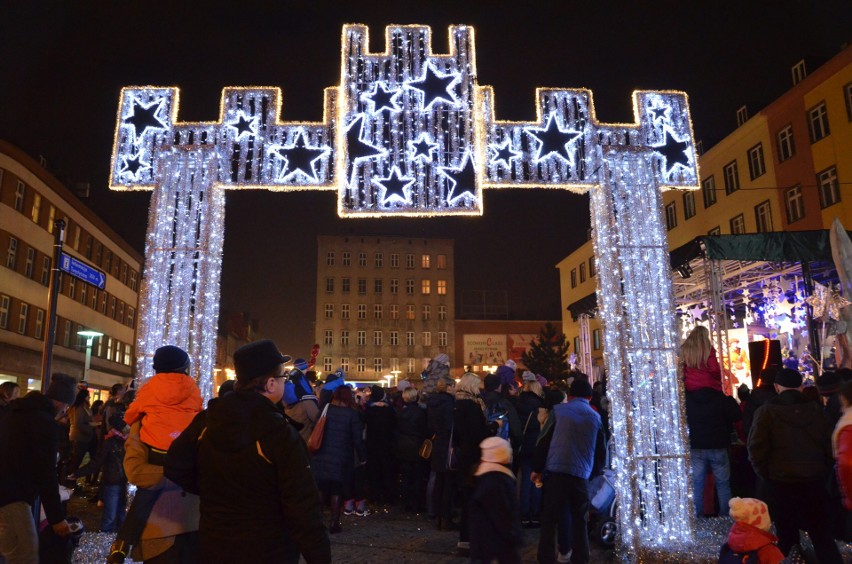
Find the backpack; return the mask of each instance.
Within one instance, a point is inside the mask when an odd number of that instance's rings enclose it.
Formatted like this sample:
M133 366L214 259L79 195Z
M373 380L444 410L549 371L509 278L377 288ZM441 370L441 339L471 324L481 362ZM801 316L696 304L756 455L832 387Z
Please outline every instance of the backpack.
M718 563L721 564L758 564L759 560L758 550L754 550L745 552L734 552L726 542L721 548Z
M486 410L486 416L488 424L502 420L502 425L500 425L495 436L502 438L508 441L509 439L509 421L507 416L508 410L504 408L500 402L496 402L492 407Z

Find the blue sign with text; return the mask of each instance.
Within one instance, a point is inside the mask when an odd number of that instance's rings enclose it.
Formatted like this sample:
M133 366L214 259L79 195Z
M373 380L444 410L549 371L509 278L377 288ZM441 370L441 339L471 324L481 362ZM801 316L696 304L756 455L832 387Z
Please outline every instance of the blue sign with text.
M105 288L106 277L105 273L65 253L62 253L59 266L61 270L102 290Z

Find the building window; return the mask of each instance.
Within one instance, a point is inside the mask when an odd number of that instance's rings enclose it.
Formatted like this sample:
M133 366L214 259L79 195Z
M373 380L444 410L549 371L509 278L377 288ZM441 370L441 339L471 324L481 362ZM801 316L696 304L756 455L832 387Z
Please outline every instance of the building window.
M694 191L688 191L683 194L683 203L685 221L695 216L696 212L695 208L695 204Z
M764 154L762 146L762 142L758 144L748 150L748 159L750 178L753 180L761 176L766 173L764 158Z
M324 307L324 315L325 319L332 319L334 316L334 304L326 303Z
M393 268L399 268L399 254L395 253L394 253L390 255L390 267Z
M422 337L423 335L423 346L431 346L431 332L423 332Z
M108 250L107 250L105 262L105 266L104 268L107 273L111 273L112 269L112 263L113 255L112 251Z
M742 213L730 220L730 228L731 234L744 234L745 232L744 217Z
M15 270L16 268L16 261L18 245L18 241L15 237L10 237L7 250L6 267Z
M595 257L590 257L588 263L589 261L589 276L593 278L596 274L596 272Z
M393 356L390 360L390 368L391 372L399 372L399 359Z
M81 290L80 301L81 304L85 305L87 304L88 296L88 289L89 285L88 284L84 282L81 286ZM123 308L123 304L122 302L122 306Z
M330 293L334 292L334 278L332 277L327 277L326 280L326 293Z
M438 319L443 321L447 320L447 306L445 305L439 305L438 308Z
M35 250L31 247L27 249L27 255L25 267L25 277L32 279L34 268L35 254Z
M75 277L69 276L68 279L69 280L68 287L68 295L72 300L75 299L76 293L76 285L77 281Z
M109 316L112 320L116 318L116 299L114 296L110 298L110 312Z
M390 334L390 345L395 346L399 345L399 332L397 331L391 331Z
M448 344L447 332L438 332L438 346L442 347L446 347Z
M393 294L398 294L399 290L399 280L397 279L391 279L390 282L390 293Z
M852 121L852 83L849 83L844 86L844 96L847 114L848 121ZM1 174L0 178L2 178Z
M383 337L382 336L382 331L374 331L374 345L379 346L383 345L382 344Z
M327 345L332 345L333 343L333 330L324 330L324 344Z
M380 373L383 369L383 363L382 358L378 357L377 357L375 358L374 359L374 370L376 373Z
M593 346L594 350L601 350L601 329L594 329L592 333Z
M358 320L362 320L366 319L366 304L358 304L357 310Z
M366 344L366 331L362 330L358 330L360 331L357 331L357 340L356 342L358 346L365 346Z
M130 344L125 344L124 349L125 352L124 357L124 364L128 366L130 366L132 361L132 349Z
M323 370L326 374L330 373L333 369L332 361L332 357L328 356L324 356L326 357L323 357Z
M748 119L748 110L746 105L740 107L737 111L736 115L737 123L738 127L743 125Z
M392 320L398 320L399 318L399 306L396 304L391 304L390 307L390 316Z
M586 281L586 267L585 262L584 262L579 265L579 275L580 283L582 283Z
M725 191L728 196L739 189L738 167L736 160L735 160L724 166L724 175Z
M436 255L436 268L440 270L446 269L447 267L447 256L443 254L440 254Z
M374 260L375 268L382 268L383 266L383 253L375 253L374 258Z
M49 209L49 214L48 218L47 229L50 234L53 234L54 230L54 227L56 210L54 206L50 204ZM66 225L67 227L67 220Z
M430 268L431 260L431 256L428 254L423 254L421 258L421 265L423 269L428 269Z
M131 307L128 307L127 310L126 325L131 328L135 328L135 308Z
M438 280L437 283L437 294L440 295L446 295L447 293L447 284L446 280Z
M350 266L351 264L351 253L345 250L342 254L342 265L346 267Z
M377 294L382 294L383 290L383 280L379 278L380 279L374 279L374 293Z
M361 295L366 295L367 291L367 280L363 278L359 278L358 281L358 294Z
M702 193L705 210L717 202L715 179L713 175L711 175L702 182Z
M367 254L364 252L360 252L359 255L359 267L363 268L367 266Z
M406 294L409 295L414 295L415 287L415 280L413 279L407 279L406 282Z
M411 304L407 304L409 305L406 305L406 319L409 320L414 320L415 318L415 306Z
M90 307L95 310L97 310L98 294L98 289L93 287L92 289L91 302Z
M351 279L348 277L343 277L341 280L341 289L342 293L346 294L350 293L351 285Z
M45 286L49 286L50 282L51 258L46 256L42 258L43 260L41 276L41 284Z
M43 339L44 333L45 310L37 309L36 312L35 338L39 339L39 340Z
M406 269L414 269L415 265L415 255L413 254L407 254L406 257Z
M374 304L374 319L379 319L379 320L383 318L383 305L381 304Z
M71 342L71 321L65 320L64 324L63 337L63 346L69 347ZM110 347L107 352L107 360L111 359L110 358L111 352L111 345L113 339L109 338Z
M342 330L341 333L341 345L344 346L349 346L350 343L349 330Z
M127 285L128 281L128 270L129 272L128 266L126 263L122 263L121 268L121 280L123 284Z
M798 185L785 191L785 204L788 222L788 223L792 223L803 218L805 214L802 190L801 186Z
M833 166L817 174L817 181L819 189L820 204L823 209L839 202L840 200L839 186L836 168Z
M769 200L767 200L755 206L755 215L757 232L769 232L773 231L771 208Z
M571 288L576 288L577 284L577 269L575 268L570 271L570 274Z
M10 307L10 297L5 295L0 295L0 328L4 329L8 328L9 313Z
M422 307L422 320L427 321L431 320L431 306L428 304L424 304Z
M415 372L416 368L415 359L416 358L411 357L407 358L407 373L411 374Z
M89 259L93 258L92 257L93 247L94 241L92 236L88 235L87 237L85 251L85 256Z
M802 59L795 64L791 69L791 73L793 85L799 84L807 75L805 61Z
M779 157L779 162L783 162L789 159L795 155L795 141L794 139L792 125L787 125L778 132L776 137Z
M75 250L79 251L81 234L82 230L80 226L79 225L75 225L75 232L74 243L73 245ZM70 225L69 224L68 229L70 229Z
M26 335L28 313L29 309L29 304L21 302L20 306L19 315L19 319L18 334Z
M103 291L102 293L101 291L101 299L100 310L101 314L106 315L107 309L107 304L108 296L107 292Z
M410 331L406 332L406 345L409 346L414 346L415 344L415 334L413 331Z
M665 206L665 214L666 224L667 230L671 230L677 226L676 204L675 202L671 202Z
M26 188L25 184L21 181L18 181L16 186L15 199L14 207L17 212L23 213L23 210Z
M421 281L421 292L423 295L427 295L431 294L431 281L427 279L425 279Z
M814 143L828 136L830 132L825 101L807 111L810 139L813 144Z
M328 251L330 252L327 252L326 260L327 266L334 266L335 262L335 253L332 251Z
M342 357L340 362L340 366L343 371L347 373L350 371L350 365L349 358L347 357Z
M138 276L136 271L131 271L130 274L130 281L129 285L131 290L136 291L137 287L137 276Z
M366 358L364 357L358 357L357 360L356 370L358 373L362 373L366 371Z

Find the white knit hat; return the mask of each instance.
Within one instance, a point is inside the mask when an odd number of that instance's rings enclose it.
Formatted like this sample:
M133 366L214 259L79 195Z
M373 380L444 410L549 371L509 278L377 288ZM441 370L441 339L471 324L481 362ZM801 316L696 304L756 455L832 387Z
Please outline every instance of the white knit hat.
M401 392L411 387L412 385L410 381L406 380L402 380L398 382L397 387L397 391Z
M505 366L507 366L514 370L517 368L516 362L514 361L515 360L509 359L505 362Z
M736 522L741 522L755 527L768 532L771 525L771 520L766 503L758 499L752 498L745 498L733 497L729 502L730 509L729 514Z
M512 449L511 445L507 440L500 437L490 437L485 439L480 443L481 453L481 461L500 464L508 464L512 462Z
M524 372L522 378L523 381L537 381L536 375L528 370Z

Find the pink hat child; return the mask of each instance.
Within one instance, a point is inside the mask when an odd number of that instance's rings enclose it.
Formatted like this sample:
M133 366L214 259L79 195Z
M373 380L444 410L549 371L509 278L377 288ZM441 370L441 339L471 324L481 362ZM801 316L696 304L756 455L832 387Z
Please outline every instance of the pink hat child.
M740 555L750 552L757 551L760 564L777 564L783 560L784 556L775 544L777 538L770 533L771 521L767 505L759 499L734 497L729 502L730 509L729 514L735 522L729 533L727 545L728 550Z

